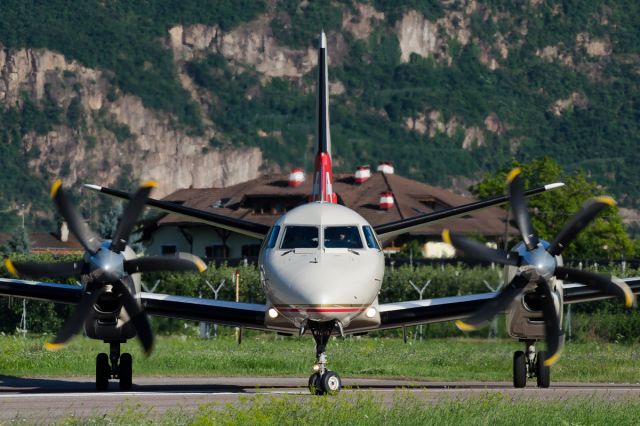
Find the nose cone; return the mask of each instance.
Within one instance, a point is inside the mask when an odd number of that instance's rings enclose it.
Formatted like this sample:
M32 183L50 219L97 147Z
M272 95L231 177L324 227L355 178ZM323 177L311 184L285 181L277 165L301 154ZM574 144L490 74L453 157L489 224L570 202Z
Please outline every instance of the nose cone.
M357 255L344 250L343 252L329 253L318 251L314 254L290 253L272 262L266 262L265 272L267 292L276 309L284 316L323 321L338 319L345 325L354 317L358 315L374 301L380 287L382 275L376 259L362 255Z

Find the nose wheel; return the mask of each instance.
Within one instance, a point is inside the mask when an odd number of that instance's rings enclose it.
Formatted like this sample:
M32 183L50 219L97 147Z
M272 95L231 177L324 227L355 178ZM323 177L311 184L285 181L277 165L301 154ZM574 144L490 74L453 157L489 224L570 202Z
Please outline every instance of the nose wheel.
M108 389L110 379L119 379L119 388L124 391L132 389L132 358L131 354L127 353L120 354L120 342L110 342L110 354L102 353L98 354L96 358L96 390L100 391L104 391Z
M326 345L331 334L335 326L335 321L324 323L310 323L309 327L316 343L316 362L314 366L314 373L309 377L308 386L311 394L315 395L336 394L341 390L342 386L341 380L337 373L332 371L327 368L327 359L325 351Z
M535 342L528 340L525 344L525 351L518 351L514 353L513 362L513 383L515 388L524 388L526 385L527 378L536 378L538 388L548 388L550 385L550 367L544 365L546 358L546 351L540 351L536 353Z

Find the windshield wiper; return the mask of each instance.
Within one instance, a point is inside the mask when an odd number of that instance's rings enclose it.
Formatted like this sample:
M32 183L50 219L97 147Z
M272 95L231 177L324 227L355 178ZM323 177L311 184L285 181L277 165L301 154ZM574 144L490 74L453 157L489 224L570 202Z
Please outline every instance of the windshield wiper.
M295 251L295 249L290 249L286 251L281 254L281 256L284 256L290 253Z
M360 255L360 253L353 249L349 248L348 251L354 254L359 255Z

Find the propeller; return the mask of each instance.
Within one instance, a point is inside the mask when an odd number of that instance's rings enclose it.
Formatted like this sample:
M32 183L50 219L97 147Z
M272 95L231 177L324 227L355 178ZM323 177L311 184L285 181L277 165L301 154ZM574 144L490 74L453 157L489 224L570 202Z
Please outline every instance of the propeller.
M486 302L468 318L456 321L456 325L463 331L475 330L488 322L496 315L507 309L510 305L530 284L536 288L533 295L541 308L545 323L545 340L549 356L545 361L546 366L552 365L558 360L563 348L564 340L560 322L558 301L552 289L552 278L580 283L621 299L628 308L636 306L636 297L625 282L615 277L559 266L556 258L599 213L609 206L614 206L615 202L611 197L600 196L586 202L580 211L573 216L551 243L540 239L535 232L526 204L520 168L515 168L507 176L509 197L514 216L522 241L509 252L490 248L476 241L451 233L446 228L442 234L443 240L452 245L466 257L516 267L517 271L513 279L499 291L496 297Z
M129 275L144 272L171 271L206 271L206 266L202 260L196 256L182 252L175 256L157 256L128 259L125 253L130 236L138 218L153 188L157 186L157 182L151 181L143 183L128 203L120 219L112 240L101 240L85 223L62 188L61 180L56 180L51 187L51 196L60 213L67 222L70 230L86 251L82 261L74 262L41 263L35 262L13 262L7 258L4 263L10 274L34 278L41 277L76 277L86 283L82 296L74 311L52 341L45 344L45 349L54 350L62 348L66 342L79 332L102 298L115 299L126 311L146 354L150 354L153 347L153 335L148 318L136 297Z

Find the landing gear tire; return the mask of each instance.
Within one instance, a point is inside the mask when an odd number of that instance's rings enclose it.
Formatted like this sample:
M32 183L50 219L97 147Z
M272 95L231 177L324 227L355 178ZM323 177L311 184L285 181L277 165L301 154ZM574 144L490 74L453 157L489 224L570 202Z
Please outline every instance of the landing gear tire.
M99 353L96 358L96 390L100 391L104 391L108 389L110 374L111 371L109 363L109 356L105 353Z
M515 351L513 358L513 384L515 388L524 388L526 385L527 376L526 359L524 351Z
M340 377L335 372L327 370L321 377L321 386L325 394L335 394L339 392L342 388L341 381Z
M544 365L546 358L546 351L541 351L537 353L536 362L536 370L537 386L540 388L548 388L550 385L550 367Z
M120 390L126 391L131 389L132 385L132 358L131 354L127 353L123 353L120 358L118 369L119 377L119 384Z
M319 395L323 394L321 382L319 373L313 373L309 378L308 384L309 390L312 395Z

